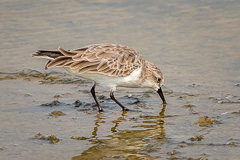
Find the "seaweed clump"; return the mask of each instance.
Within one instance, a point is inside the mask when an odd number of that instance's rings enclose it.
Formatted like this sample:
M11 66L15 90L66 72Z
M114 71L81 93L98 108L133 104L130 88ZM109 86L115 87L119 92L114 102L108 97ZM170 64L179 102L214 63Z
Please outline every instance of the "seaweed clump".
M202 117L197 121L193 124L197 124L201 127L203 127L212 126L216 121L206 116Z
M46 140L50 142L48 143L55 144L59 142L61 140L54 135L51 135L47 137L42 135L43 134L40 133L36 134L33 138L33 139L37 139Z
M72 135L71 139L81 140L85 140L90 138L85 137L73 136Z
M205 137L202 135L198 135L200 136L195 136L190 138L191 141L200 141Z
M66 115L61 111L60 111L54 110L56 111L53 111L48 115L53 116L61 116Z
M0 150L4 150L6 148L4 147L0 147Z

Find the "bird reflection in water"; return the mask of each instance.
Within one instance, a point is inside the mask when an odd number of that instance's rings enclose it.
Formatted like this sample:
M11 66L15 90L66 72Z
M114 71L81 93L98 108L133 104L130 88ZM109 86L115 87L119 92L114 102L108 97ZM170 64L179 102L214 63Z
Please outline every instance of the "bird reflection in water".
M111 159L115 158L120 159L126 159L130 158L139 159L156 159L160 156L152 156L153 151L155 154L160 151L161 144L167 141L165 135L166 135L164 127L164 118L166 117L164 114L166 105L164 103L162 109L158 116L147 116L141 115L138 119L140 125L132 126L133 130L117 130L117 127L122 123L123 125L127 111L123 111L120 117L113 121L114 125L111 129L112 135L106 136L110 139L97 139L97 131L100 124L98 123L104 123L102 117L102 113L98 114L91 140L90 141L95 145L84 151L78 156L73 157L72 160L95 159Z

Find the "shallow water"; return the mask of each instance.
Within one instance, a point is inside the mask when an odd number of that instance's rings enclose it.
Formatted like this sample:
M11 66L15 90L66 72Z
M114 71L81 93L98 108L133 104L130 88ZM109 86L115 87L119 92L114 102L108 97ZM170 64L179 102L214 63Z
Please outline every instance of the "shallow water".
M240 43L240 13L239 9L240 5L239 0L221 0L199 1L195 0L173 1L146 1L142 0L122 1L101 0L79 1L26 1L1 0L0 5L0 59L1 63L0 72L1 103L0 108L0 159L64 159L162 159L173 158L186 159L190 158L225 159L239 159L240 140L239 136L240 110ZM68 49L75 48L94 43L109 43L107 42L124 44L132 47L139 51L145 58L158 66L162 71L165 77L164 93L168 104L162 107L160 98L153 91L146 89L130 89L120 88L115 95L119 101L134 111L122 112L120 107L108 99L109 92L99 86L96 89L102 101L105 113L98 113L89 92L92 83L71 77L63 70L59 69L43 70L47 60L34 59L30 55L39 49L48 49L55 50L59 46ZM39 132L45 136L55 135L61 141L53 145L46 140L32 138ZM207 116L215 122L206 125L194 124L203 116ZM66 115L57 117L48 115L55 110L61 110ZM47 106L42 105L55 100L61 102ZM80 100L83 104L76 108L75 100ZM83 140L71 139L72 136L80 136ZM197 140L196 136L203 137Z

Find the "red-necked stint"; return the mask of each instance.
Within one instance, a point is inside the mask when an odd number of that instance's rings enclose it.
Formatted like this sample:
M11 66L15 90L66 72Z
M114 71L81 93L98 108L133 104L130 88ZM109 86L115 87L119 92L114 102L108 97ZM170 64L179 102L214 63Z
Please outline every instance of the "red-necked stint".
M45 70L52 67L62 67L72 74L80 77L94 81L94 85L91 89L91 93L98 107L100 113L103 110L96 97L95 92L95 88L96 84L109 87L110 89L110 95L111 99L115 101L122 109L122 110L127 111L128 109L119 102L114 96L114 92L117 86L121 87L138 88L152 88L157 91L162 100L165 105L166 103L161 87L164 81L163 75L159 68L153 64L147 61L134 49L126 46L115 44L93 44L81 48L70 50L65 50L59 46L58 51L40 50L33 55L34 57L41 58L45 58L50 61L46 64Z

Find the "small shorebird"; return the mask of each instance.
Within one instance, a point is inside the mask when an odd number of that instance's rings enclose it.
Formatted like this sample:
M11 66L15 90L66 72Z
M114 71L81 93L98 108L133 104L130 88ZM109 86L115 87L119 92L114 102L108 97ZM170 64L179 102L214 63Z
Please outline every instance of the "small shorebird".
M121 87L140 88L152 88L157 91L162 100L165 105L166 103L161 87L164 81L163 75L159 68L158 68L153 64L143 59L143 58L137 51L132 48L126 46L115 44L93 44L95 45L90 45L80 48L67 51L60 47L59 46L58 51L39 50L32 56L39 58L45 58L49 60L45 67L47 69L53 67L62 67L72 74L80 77L94 81L94 85L91 89L91 93L98 107L100 113L103 110L96 97L95 92L95 88L96 84L109 87L110 89L110 95L111 99L115 101L122 109L122 110L127 111L128 109L119 102L114 96L114 92L117 86Z

